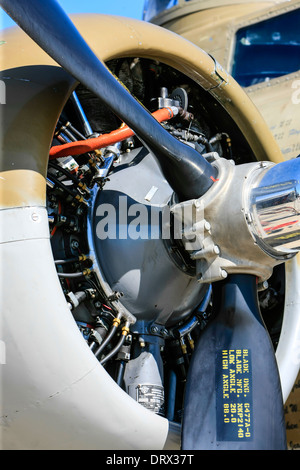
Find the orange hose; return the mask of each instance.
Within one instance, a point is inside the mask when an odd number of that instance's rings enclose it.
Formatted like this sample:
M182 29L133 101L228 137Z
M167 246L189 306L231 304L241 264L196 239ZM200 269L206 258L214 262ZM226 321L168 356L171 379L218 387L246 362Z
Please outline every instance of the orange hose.
M103 134L95 138L88 139L51 147L49 154L49 159L51 160L60 157L79 155L112 145L130 137L135 133L126 125L107 134ZM165 121L171 119L174 115L172 108L163 108L156 111L151 115L159 122Z

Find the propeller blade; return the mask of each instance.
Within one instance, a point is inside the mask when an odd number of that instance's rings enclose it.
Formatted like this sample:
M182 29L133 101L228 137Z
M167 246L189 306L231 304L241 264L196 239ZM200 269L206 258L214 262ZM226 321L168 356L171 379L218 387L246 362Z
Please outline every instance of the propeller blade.
M213 284L213 298L216 304L213 319L201 336L193 354L186 385L182 433L182 449L189 450L286 450L286 436L283 405L280 380L273 346L262 319L258 305L256 279L253 275L241 274L229 275L226 280Z
M174 138L154 119L148 111L135 100L115 78L104 64L97 58L58 3L54 0L1 0L0 5L23 30L59 64L80 82L96 95L123 121L137 134L140 139L154 154L158 160L166 178L171 186L181 199L191 199L199 197L207 191L216 177L216 169L208 162L198 152Z

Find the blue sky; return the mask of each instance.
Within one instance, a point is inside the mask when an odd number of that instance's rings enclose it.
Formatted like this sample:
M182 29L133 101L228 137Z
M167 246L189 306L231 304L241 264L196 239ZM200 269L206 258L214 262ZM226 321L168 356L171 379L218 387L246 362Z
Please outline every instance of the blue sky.
M113 14L125 16L140 19L142 19L142 15L144 0L107 0L109 1L101 0L58 0L63 9L69 14L82 12L89 13L96 13ZM5 12L0 7L0 27L1 29L15 25L15 24Z

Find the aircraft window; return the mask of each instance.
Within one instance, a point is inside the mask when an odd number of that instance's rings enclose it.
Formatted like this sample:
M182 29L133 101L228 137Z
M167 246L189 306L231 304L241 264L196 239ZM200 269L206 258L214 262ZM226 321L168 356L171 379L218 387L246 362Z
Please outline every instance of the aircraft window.
M178 0L145 0L144 5L143 19L146 21L150 21L151 19L163 11L169 9L178 4Z
M281 15L240 29L236 34L236 43L233 67L231 73L234 78L238 81L240 85L246 87L294 72L300 70L300 9L298 9Z

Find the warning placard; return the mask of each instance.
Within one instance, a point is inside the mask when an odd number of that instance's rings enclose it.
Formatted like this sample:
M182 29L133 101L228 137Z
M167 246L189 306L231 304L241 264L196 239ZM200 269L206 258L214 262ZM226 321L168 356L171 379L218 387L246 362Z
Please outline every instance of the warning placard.
M251 354L249 349L224 349L217 351L216 362L216 402L217 436L217 441L249 441L253 439L252 376Z
M300 373L299 373L292 390L285 404L285 416L287 439L288 450L300 450Z

